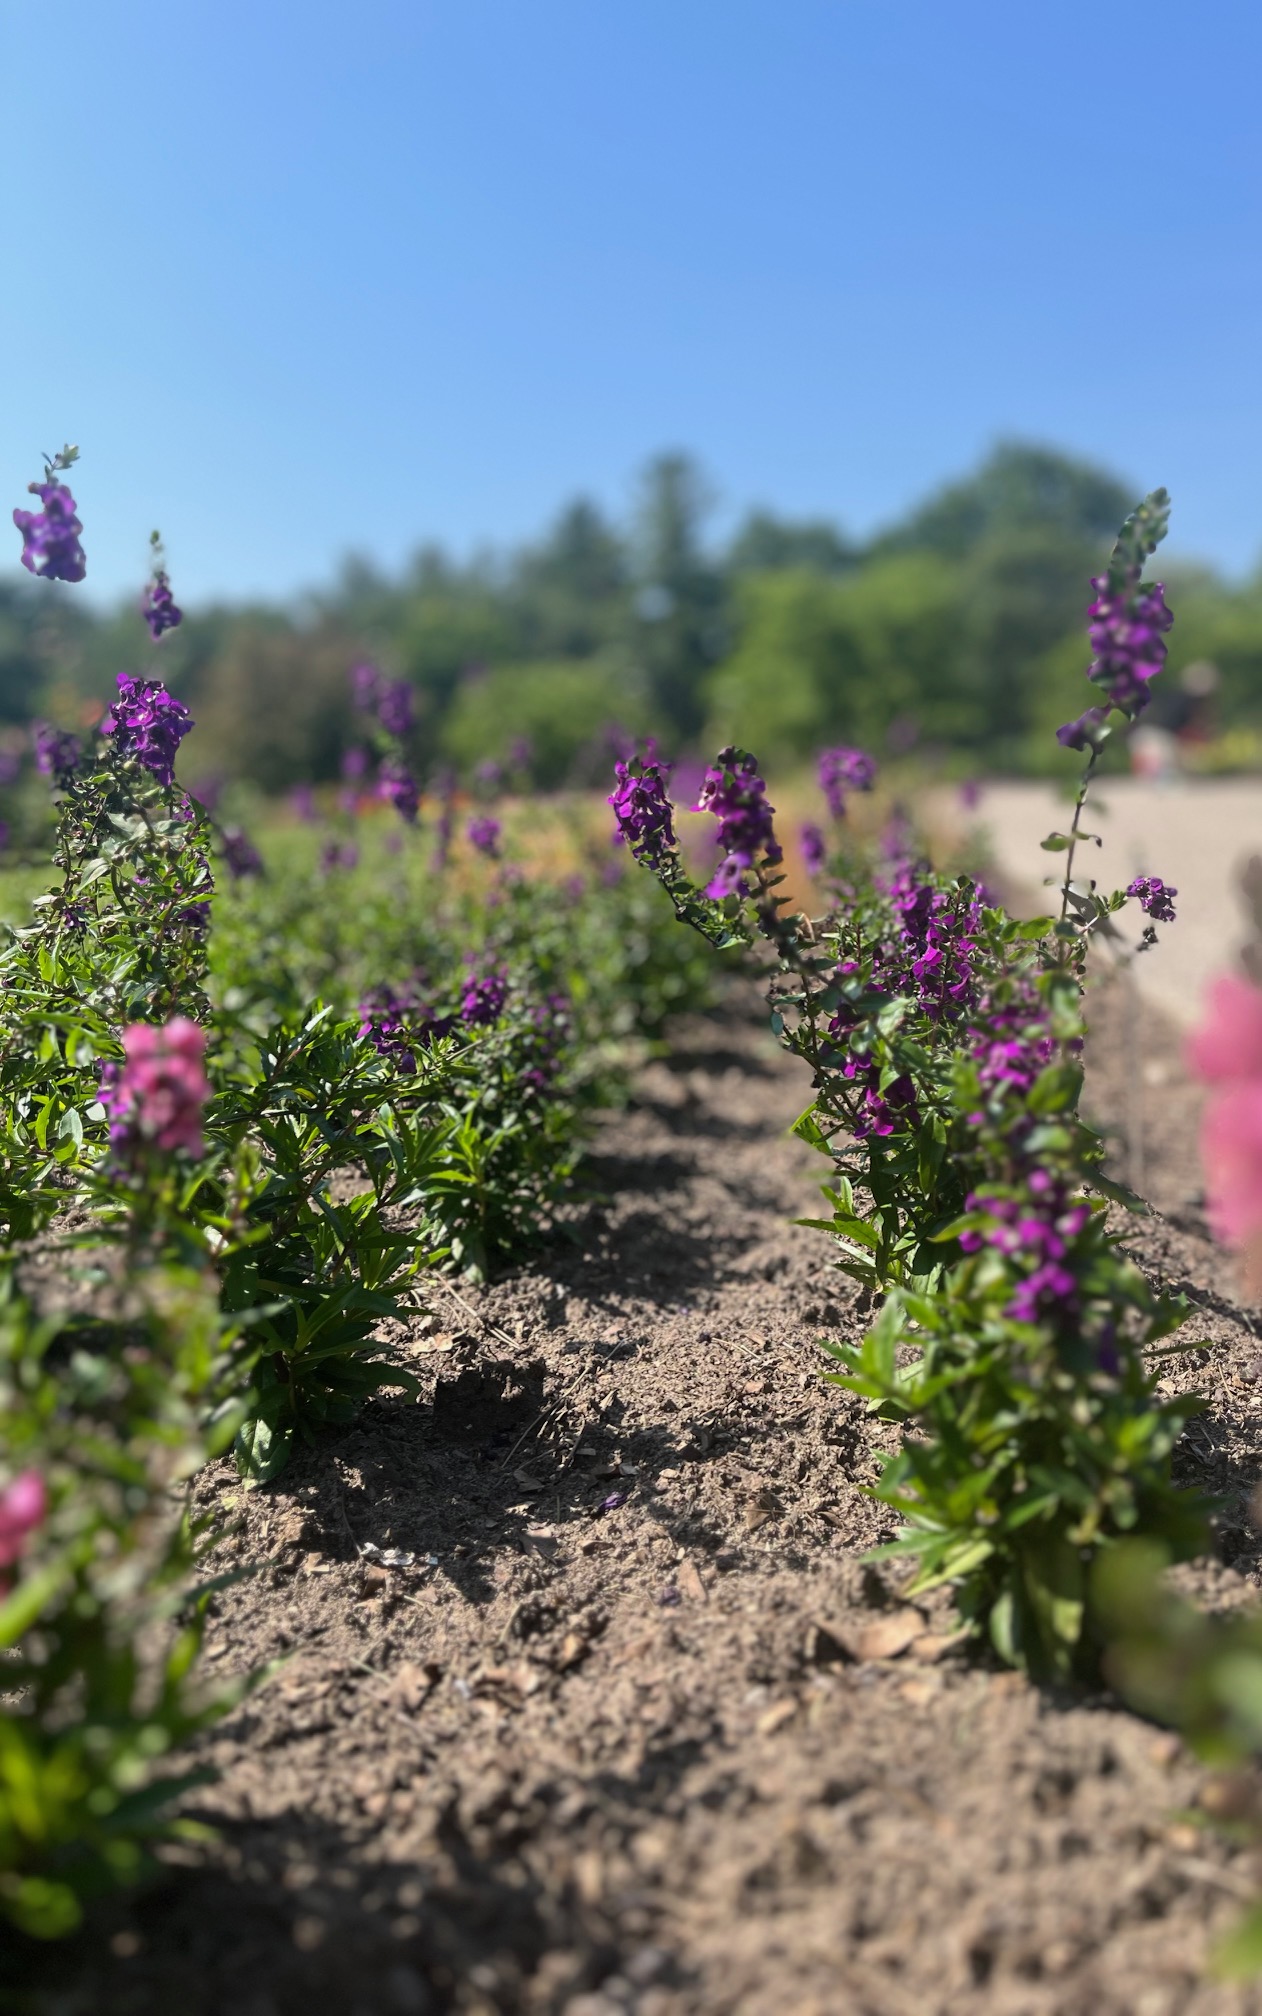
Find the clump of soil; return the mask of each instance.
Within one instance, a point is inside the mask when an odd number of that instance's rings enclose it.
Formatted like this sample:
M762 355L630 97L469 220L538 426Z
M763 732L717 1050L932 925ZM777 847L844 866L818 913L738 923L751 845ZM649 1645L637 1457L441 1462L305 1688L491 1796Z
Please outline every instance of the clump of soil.
M247 1493L226 1465L206 1473L200 1491L231 1527L222 1562L251 1571L220 1597L208 1640L213 1673L282 1661L274 1677L203 1744L221 1779L188 1803L219 1838L166 1853L163 1882L98 1909L82 1936L55 1952L10 1946L9 2000L43 2016L308 2016L727 2016L1083 2016L1220 2016L1262 2008L1256 1992L1207 1980L1206 1953L1255 1890L1245 1852L1187 1823L1203 1776L1174 1740L1115 1706L1044 1694L956 1643L946 1603L911 1605L859 1557L890 1530L886 1512L863 1495L881 1433L854 1399L822 1381L818 1338L860 1335L865 1319L820 1234L794 1227L828 1168L784 1131L810 1095L802 1072L737 1005L676 1032L676 1053L644 1071L632 1110L607 1122L590 1170L598 1191L535 1264L488 1289L438 1283L408 1345L428 1388L421 1405L383 1398L267 1488ZM1142 1263L1193 1297L1198 1349L1171 1375L1212 1395L1181 1452L1186 1474L1227 1497L1215 1558L1191 1578L1209 1601L1242 1601L1258 1584L1258 1542L1248 1521L1262 1390L1262 1347L1200 1213L1192 1134L1196 1115L1172 1035L1147 1012L1138 1104L1131 1009L1118 993L1100 1001L1088 1104L1118 1135L1118 1164L1142 1157L1163 1216L1129 1221L1126 1237Z

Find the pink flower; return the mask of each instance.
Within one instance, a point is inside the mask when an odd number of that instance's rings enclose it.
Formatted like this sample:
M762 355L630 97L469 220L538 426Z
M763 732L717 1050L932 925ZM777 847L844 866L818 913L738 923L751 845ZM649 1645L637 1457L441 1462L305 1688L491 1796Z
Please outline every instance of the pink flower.
M102 1078L102 1101L111 1115L110 1137L116 1148L125 1150L144 1140L169 1153L181 1147L194 1157L204 1153L201 1129L202 1109L211 1092L202 1065L205 1041L203 1029L184 1016L163 1025L133 1024L123 1032L124 1063Z
M37 1472L29 1471L20 1474L7 1488L0 1492L0 1596L7 1593L12 1579L2 1572L13 1567L21 1557L28 1534L41 1524L47 1512L47 1494L42 1477Z
M1186 1053L1189 1066L1198 1077L1211 1083L1227 1080L1262 1080L1262 991L1242 977L1226 973L1215 980L1209 991L1209 1005L1206 1020L1187 1040Z
M1208 1106L1201 1126L1201 1152L1207 1187L1207 1213L1213 1233L1222 1243L1240 1247L1262 1228L1262 1077L1254 1081L1238 1083L1216 1095Z

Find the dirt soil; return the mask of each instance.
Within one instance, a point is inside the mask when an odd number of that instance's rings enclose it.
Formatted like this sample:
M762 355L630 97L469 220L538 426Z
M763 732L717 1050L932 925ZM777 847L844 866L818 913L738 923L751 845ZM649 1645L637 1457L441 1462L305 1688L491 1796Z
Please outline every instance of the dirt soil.
M631 1111L607 1121L591 1169L605 1200L574 1207L567 1238L492 1288L438 1287L407 1348L428 1382L422 1405L383 1400L269 1487L247 1493L226 1464L205 1475L201 1494L233 1528L221 1555L249 1573L220 1598L208 1641L212 1673L281 1661L273 1678L203 1745L220 1779L188 1802L219 1838L168 1854L165 1881L101 1909L83 1935L60 1950L8 1949L8 2005L44 2016L437 2016L912 2016L1217 2016L1262 2009L1262 1992L1211 1982L1206 1955L1262 1879L1246 1853L1189 1823L1205 1775L1171 1737L1103 1700L1054 1696L953 1643L947 1606L913 1608L859 1557L889 1526L859 1488L872 1475L875 1435L858 1402L822 1382L818 1337L859 1335L864 1320L821 1235L794 1227L826 1166L784 1133L808 1096L803 1076L739 1006L677 1031L675 1055L645 1070ZM1260 1548L1246 1509L1257 1476L1262 1344L1203 1225L1194 1150L1196 1111L1171 1031L1117 985L1100 999L1088 1104L1116 1134L1118 1166L1143 1175L1162 1215L1131 1222L1130 1242L1147 1266L1193 1298L1195 1350L1174 1376L1211 1394L1180 1455L1184 1472L1227 1497L1215 1558L1192 1576L1203 1600L1235 1604L1257 1590Z

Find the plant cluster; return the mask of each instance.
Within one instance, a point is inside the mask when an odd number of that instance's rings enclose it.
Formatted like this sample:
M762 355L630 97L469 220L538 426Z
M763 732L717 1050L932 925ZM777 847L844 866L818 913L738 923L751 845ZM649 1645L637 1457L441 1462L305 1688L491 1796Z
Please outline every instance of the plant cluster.
M195 1664L211 1585L199 1578L211 1534L191 1513L187 1483L208 1457L230 1450L248 1481L276 1476L297 1443L347 1421L379 1389L418 1390L395 1338L437 1264L486 1271L537 1239L572 1183L592 1106L619 1096L630 1057L671 1008L705 996L705 965L617 860L582 837L582 872L541 885L504 857L505 827L490 811L503 777L484 775L480 808L457 835L454 789L441 792L432 835L422 817L410 689L361 664L351 674L370 744L347 751L347 785L332 825L298 825L264 848L216 816L217 787L183 788L175 772L194 718L160 677L119 672L113 701L83 733L40 728L35 757L52 794L55 881L0 945L0 1627L6 1706L0 1714L0 1912L41 1937L67 1930L94 1888L133 1877L187 1775L160 1762L229 1704L200 1683ZM32 571L63 583L83 577L74 502L57 478L75 458L67 449L37 488L44 511L16 513ZM142 613L154 647L181 623L158 536Z
M1103 1175L1103 1145L1079 1115L1087 949L1133 897L1151 919L1172 917L1171 892L1153 878L1108 895L1073 874L1089 784L1114 711L1132 720L1145 704L1169 622L1160 587L1143 583L1143 563L1165 531L1169 500L1157 491L1126 522L1095 595L1090 676L1103 696L1061 739L1090 752L1069 831L1043 843L1065 857L1059 916L1015 921L971 877L936 874L899 822L874 855L839 836L830 858L831 908L819 919L792 912L779 894L781 853L756 759L735 747L720 752L697 801L716 816L722 861L700 888L686 875L675 838L667 767L658 761L622 764L611 800L632 852L659 877L679 914L718 946L761 936L774 953L773 1027L812 1070L815 1099L795 1130L833 1161L829 1218L813 1221L839 1242L838 1265L883 1305L861 1346L830 1344L838 1382L905 1427L899 1448L884 1456L875 1494L902 1518L903 1532L882 1552L915 1557L913 1592L950 1582L963 1612L1007 1659L1044 1675L1090 1674L1097 1664L1101 1630L1088 1605L1092 1557L1132 1532L1161 1538L1179 1556L1195 1550L1203 1534L1202 1508L1170 1481L1170 1455L1190 1405L1160 1399L1150 1351L1185 1315L1180 1299L1155 1293L1123 1253L1106 1217L1110 1201L1143 1208ZM827 750L819 781L836 819L844 816L846 791L871 788L874 770L859 751Z

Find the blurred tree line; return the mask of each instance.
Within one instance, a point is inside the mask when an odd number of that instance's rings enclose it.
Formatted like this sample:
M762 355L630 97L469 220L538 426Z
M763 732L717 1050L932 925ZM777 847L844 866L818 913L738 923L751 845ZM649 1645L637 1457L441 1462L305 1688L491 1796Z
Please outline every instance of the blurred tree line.
M538 784L597 782L608 774L612 733L655 731L671 751L738 740L779 765L805 757L825 741L854 740L881 754L918 748L974 769L1057 770L1053 728L1088 705L1084 621L1089 585L1134 497L1105 472L1051 451L1011 443L864 546L827 522L792 522L760 510L720 549L706 537L712 501L701 472L685 454L664 454L647 467L629 524L616 526L589 500L572 501L536 545L460 563L433 545L420 549L402 578L386 578L365 558L347 561L336 584L297 609L226 605L192 613L162 644L162 674L194 709L202 770L248 779L267 791L332 776L356 731L346 673L363 656L413 683L432 761L468 767L527 737ZM152 663L136 607L98 616L70 594L26 582L17 571L0 582L0 725L44 716L72 726L111 691L114 672ZM1221 725L1262 729L1262 576L1236 587L1200 570L1166 576L1176 614L1169 677L1194 660L1212 659L1222 673L1217 703Z

